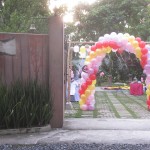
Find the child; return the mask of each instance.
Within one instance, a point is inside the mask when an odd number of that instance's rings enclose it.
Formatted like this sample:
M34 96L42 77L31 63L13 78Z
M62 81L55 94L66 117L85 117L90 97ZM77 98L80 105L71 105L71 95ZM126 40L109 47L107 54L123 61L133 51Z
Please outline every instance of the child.
M71 78L71 83L70 94L70 98L72 102L78 101L75 96L77 95L75 95L77 91L76 92L78 85L77 81L74 80L74 78Z

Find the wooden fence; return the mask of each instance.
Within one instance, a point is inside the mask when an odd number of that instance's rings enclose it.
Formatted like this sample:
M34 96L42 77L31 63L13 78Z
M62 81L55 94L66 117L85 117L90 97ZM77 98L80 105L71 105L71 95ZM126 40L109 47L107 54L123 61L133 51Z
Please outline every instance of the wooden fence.
M14 37L16 41L16 55L12 56L6 55L0 55L0 76L1 80L7 84L11 84L10 83L19 79L25 81L23 80L37 79L40 83L44 83L48 84L49 82L49 76L48 78L49 70L49 50L48 35L46 34L22 34L0 33L0 40L10 39L10 38Z

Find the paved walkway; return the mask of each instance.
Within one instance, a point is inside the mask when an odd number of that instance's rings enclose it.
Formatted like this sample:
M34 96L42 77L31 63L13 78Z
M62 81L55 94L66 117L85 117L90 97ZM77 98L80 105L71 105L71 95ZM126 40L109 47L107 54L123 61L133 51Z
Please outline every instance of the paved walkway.
M95 95L96 103L96 107L94 111L83 111L79 109L79 105L78 102L72 102L73 108L72 110L66 110L65 113L65 117L68 118L112 118L131 119L149 119L150 117L150 113L147 109L146 100L146 95L138 96L136 96L130 95L128 90L120 90L116 91L112 90L103 90L97 86Z

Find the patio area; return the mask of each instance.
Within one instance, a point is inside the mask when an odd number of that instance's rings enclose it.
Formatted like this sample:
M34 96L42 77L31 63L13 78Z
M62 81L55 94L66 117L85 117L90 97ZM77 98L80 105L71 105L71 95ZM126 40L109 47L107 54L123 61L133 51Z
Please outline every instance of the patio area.
M129 90L103 90L97 86L95 95L96 103L96 109L93 111L83 111L79 109L79 103L77 102L72 102L73 108L72 110L66 110L65 113L65 118L110 118L133 119L149 119L150 117L150 113L147 109L146 100L146 95L136 96L130 95Z

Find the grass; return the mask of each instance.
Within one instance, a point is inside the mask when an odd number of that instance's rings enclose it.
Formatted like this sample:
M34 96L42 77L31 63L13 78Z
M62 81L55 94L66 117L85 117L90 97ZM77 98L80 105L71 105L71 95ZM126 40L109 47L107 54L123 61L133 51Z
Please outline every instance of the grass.
M116 117L116 118L120 118L120 116L118 112L111 101L105 91L104 93L106 99L107 97L107 99L109 103L110 108L111 108L114 113Z
M135 120L136 119L139 118L133 110L132 110L128 107L127 106L124 102L126 100L118 95L114 94L113 94L116 98L125 108L132 116Z

